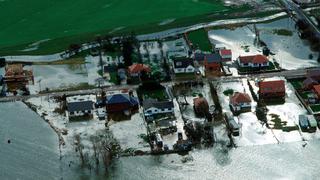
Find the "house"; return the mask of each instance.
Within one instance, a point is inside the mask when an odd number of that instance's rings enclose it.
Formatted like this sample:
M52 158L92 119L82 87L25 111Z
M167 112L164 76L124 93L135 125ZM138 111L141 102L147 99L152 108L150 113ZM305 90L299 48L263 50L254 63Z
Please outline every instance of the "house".
M174 72L177 73L193 73L195 72L195 68L193 59L187 58L175 58L174 60L173 58Z
M203 64L205 59L205 54L200 52L196 52L195 54L194 52L194 57L193 57L195 62L198 64Z
M104 72L103 73L103 77L107 80L111 80L111 73L116 73L117 71L117 70L116 66L112 65L105 65L103 68Z
M193 99L194 105L193 107L196 115L202 116L206 116L209 112L209 106L207 101L204 97L200 96L198 97Z
M318 85L319 84L318 81L317 81L310 77L307 77L303 82L303 89L308 90L312 89L314 85Z
M219 53L223 61L231 61L232 59L232 51L229 49L223 49L219 50Z
M138 109L139 103L138 98L134 97L131 91L129 94L123 93L115 94L111 95L107 95L106 100L106 110L108 113L112 113L123 112L128 114L132 111Z
M320 85L314 85L313 88L314 93L316 94L318 99L320 99Z
M149 73L151 72L151 68L147 65L143 64L134 64L128 67L128 72L131 77L140 77L142 71L143 73L143 71Z
M122 68L121 68L117 70L118 77L121 83L121 84L125 84L127 80L126 69Z
M274 81L263 81L259 82L259 98L265 99L266 100L272 98L270 99L277 98L281 99L280 98L284 99L285 97L285 93L286 91L285 86L285 82L282 80L276 80Z
M205 57L204 65L206 70L209 71L220 71L221 67L222 58L221 58L220 54L206 54Z
M85 96L75 96L67 97L66 99L67 103L67 114L70 120L77 117L92 118L93 114L94 102L89 94Z
M320 81L320 69L315 69L313 70L308 70L306 74L306 78L307 77L311 78L317 81Z
M155 99L147 99L143 101L144 115L147 119L150 117L160 114L173 114L174 112L174 105L172 101L173 100L169 100L159 101Z
M223 44L215 44L214 49L214 50L217 54L220 50L226 49L225 45Z
M245 93L236 92L230 99L230 106L231 106L233 111L237 112L245 109L251 109L251 99L249 95Z
M269 61L267 57L263 55L253 55L249 56L239 56L238 58L238 62L240 67L244 67L259 68L268 67L269 65Z
M6 83L11 83L18 82L23 84L27 84L30 81L34 82L33 72L30 70L26 70L24 69L22 64L10 64L5 67L5 71L4 80Z

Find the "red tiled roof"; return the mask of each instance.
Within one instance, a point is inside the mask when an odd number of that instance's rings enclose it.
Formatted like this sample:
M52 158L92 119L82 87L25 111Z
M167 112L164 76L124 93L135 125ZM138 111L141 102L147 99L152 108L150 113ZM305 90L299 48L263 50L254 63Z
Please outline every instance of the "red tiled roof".
M232 51L229 49L224 49L220 50L220 55L223 56L227 56L232 55Z
M134 64L128 67L129 74L130 73L139 73L143 71L150 72L151 72L151 70L149 66L142 64Z
M262 82L264 81L259 82L259 87L260 93L274 93L285 92L285 82L282 80L277 80L275 81L266 81Z
M250 56L239 56L239 59L241 63L254 63L261 64L266 63L268 62L268 58L266 56L262 55L252 55Z
M202 97L197 97L199 98L195 98L193 99L194 103L194 106L197 107L198 107L202 104L206 106L208 106L208 103L206 99Z
M319 94L320 94L320 85L314 85L313 87L316 93Z
M236 105L240 103L250 103L251 101L251 99L249 95L245 93L242 93L236 92L231 98L230 100L233 105Z

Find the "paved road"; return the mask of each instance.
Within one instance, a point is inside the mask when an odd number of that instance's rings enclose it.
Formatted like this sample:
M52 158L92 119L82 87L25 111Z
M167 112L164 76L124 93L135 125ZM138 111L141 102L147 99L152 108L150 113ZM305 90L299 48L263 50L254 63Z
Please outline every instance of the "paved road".
M319 69L317 68L306 68L308 69L304 69L290 70L285 71L270 73L254 74L248 75L232 76L228 76L216 78L210 78L206 80L211 81L231 81L240 79L245 78L266 78L278 76L282 76L288 78L295 78L304 77L306 73L306 70L315 69ZM31 98L44 96L57 97L55 96L69 95L67 96L74 95L89 94L93 94L97 93L101 91L101 88L97 88L93 89L89 89L73 91L57 92L53 92L47 93L37 94L26 96L11 96L0 98L0 103L3 102L9 102L25 100ZM114 86L104 87L103 90L106 91L114 91L126 89L133 89L133 90L138 88L138 85L120 85L118 86ZM182 82L184 81L174 81L172 82L163 83L161 84L165 86L172 85L175 83Z

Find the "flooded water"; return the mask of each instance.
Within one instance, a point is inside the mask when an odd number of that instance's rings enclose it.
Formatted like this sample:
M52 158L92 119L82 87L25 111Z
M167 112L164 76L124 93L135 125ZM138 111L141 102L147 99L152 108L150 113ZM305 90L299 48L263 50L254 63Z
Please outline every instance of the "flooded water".
M4 104L0 104L0 136L1 140L0 157L0 179L108 179L130 179L134 180L145 179L258 179L317 179L320 175L318 168L320 165L320 158L317 153L320 148L320 142L316 140L308 142L307 146L303 147L304 142L289 143L270 145L240 147L235 149L226 148L227 140L224 135L218 136L218 143L215 147L204 150L195 150L191 152L186 156L174 155L152 156L129 157L116 159L109 172L108 176L103 173L96 175L80 168L75 163L70 167L67 165L70 160L76 161L72 155L63 158L62 162L59 161L59 155L57 147L57 138L55 134L39 116L30 110L23 103L8 103ZM11 140L10 144L6 141Z
M294 23L291 19L287 18L282 19L267 23L257 24L256 26L260 34L260 38L270 49L275 55L274 57L280 65L282 67L285 69L293 69L311 67L318 66L319 64L317 61L318 53L311 50L309 44L303 40L299 37ZM240 27L230 30L222 29L209 31L209 35L210 39L213 43L220 43L225 44L225 46L232 49L233 53L233 59L239 58L239 55L254 54L261 53L262 48L259 48L254 45L255 34L253 25L248 25L246 26ZM292 35L285 36L276 34L272 31L282 29L291 31ZM246 52L243 46L249 46L249 52ZM310 53L313 57L311 60L309 57Z
M86 172L78 171L78 168L68 167L67 159L63 159L60 163L58 148L58 138L54 131L35 113L29 109L23 103L19 102L20 103L4 103L0 104L0 174L0 180L13 179L62 179L78 179L82 177L86 177ZM11 143L7 143L9 139Z
M230 150L221 146L206 150L198 150L191 153L187 159L192 159L189 162L183 163L186 158L178 155L154 156L123 158L117 162L113 171L111 177L115 179L200 179L285 179L318 179L320 172L317 170L320 164L320 158L317 154L320 144L317 140L309 143L304 149L300 143L244 147Z

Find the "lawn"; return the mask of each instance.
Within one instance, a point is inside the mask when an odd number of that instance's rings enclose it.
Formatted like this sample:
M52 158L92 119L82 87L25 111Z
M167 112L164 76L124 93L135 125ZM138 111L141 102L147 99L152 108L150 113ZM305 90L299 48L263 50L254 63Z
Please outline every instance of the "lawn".
M144 99L152 98L153 99L158 99L160 101L169 99L168 95L167 94L165 89L161 90L157 90L145 92L143 92Z
M311 108L313 112L319 112L320 110L320 104L316 104L318 105L311 105L310 108Z
M208 51L208 52L212 51L212 45L210 41L209 42L208 32L204 29L198 29L200 30L193 31L188 33L188 38L192 43L193 45L203 51Z
M292 85L294 88L298 90L298 89L302 89L303 87L303 79L291 79L289 80L288 80Z
M225 7L221 0L159 0L76 0L27 0L11 0L9 1L1 1L0 12L2 19L1 18L0 43L0 54L14 53L35 54L42 54L55 52L63 50L72 43L76 43L85 42L92 39L96 34L116 33L120 31L129 33L133 30L140 30L145 29L157 31L168 24L175 24L178 20L195 17L202 19L200 16L205 16L216 13L221 11L234 13L235 9L231 7ZM187 20L178 21L183 24L187 24ZM244 11L244 9L239 7L238 11ZM30 49L22 52L17 50ZM34 43L39 41L43 41L40 43Z

